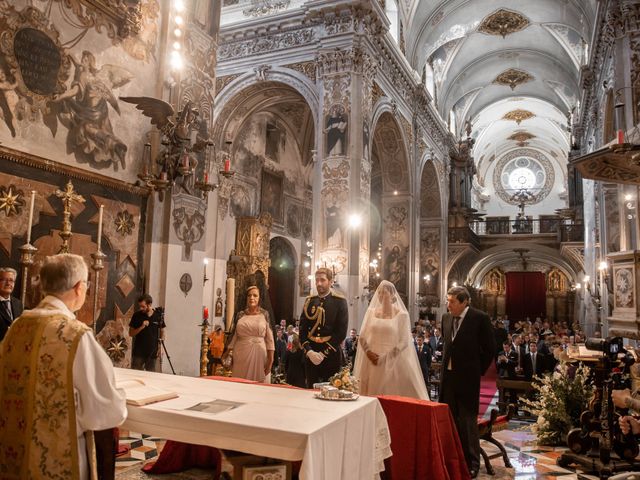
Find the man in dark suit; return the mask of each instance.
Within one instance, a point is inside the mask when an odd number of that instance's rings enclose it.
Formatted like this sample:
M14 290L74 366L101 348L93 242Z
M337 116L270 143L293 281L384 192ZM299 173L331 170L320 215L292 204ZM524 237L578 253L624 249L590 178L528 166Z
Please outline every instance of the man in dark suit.
M503 343L503 350L498 355L496 364L497 364L499 376L502 378L515 379L516 377L516 368L518 364L518 357L516 352L511 348L512 346L510 342L507 341Z
M305 351L305 372L307 388L313 388L313 383L324 382L340 370L342 357L341 344L346 337L348 325L348 305L345 297L331 289L333 282L333 274L331 270L326 268L321 268L316 271L315 276L317 295L309 296L306 300L300 320L299 336L302 347Z
M21 301L17 298L12 296L15 285L17 274L16 270L6 267L0 267L0 341L2 341L13 321L21 315L23 311L23 306Z
M427 389L429 388L429 372L432 360L433 352L429 343L425 343L423 334L416 337L416 346L415 346L417 353L421 370Z
M442 357L443 345L444 345L443 341L443 337L441 335L440 329L434 327L433 334L429 339L429 343L431 347L433 354L437 361L440 361Z
M548 360L545 355L537 351L537 343L532 341L529 345L530 352L525 357L523 366L524 374L526 380L531 380L534 375L540 376L547 371Z
M356 329L351 329L349 337L346 338L344 345L345 362L350 364L353 369L355 358L357 350L357 344L358 340L357 333Z
M455 422L471 477L477 477L480 463L480 450L477 420L479 408L480 378L487 370L494 358L496 349L492 326L488 314L469 306L471 296L465 287L453 287L447 293L448 314L443 315L442 324L444 339L441 390L439 401L448 404Z

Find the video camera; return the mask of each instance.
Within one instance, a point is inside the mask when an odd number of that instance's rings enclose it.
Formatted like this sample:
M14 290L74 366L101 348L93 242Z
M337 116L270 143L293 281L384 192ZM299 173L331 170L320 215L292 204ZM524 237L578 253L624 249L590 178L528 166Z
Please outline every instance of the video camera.
M630 388L630 381L628 377L629 369L635 362L635 358L623 347L623 337L609 337L604 339L600 338L590 338L586 340L585 345L588 349L592 350L601 351L606 360L605 365L610 377L613 382L613 389L619 389Z

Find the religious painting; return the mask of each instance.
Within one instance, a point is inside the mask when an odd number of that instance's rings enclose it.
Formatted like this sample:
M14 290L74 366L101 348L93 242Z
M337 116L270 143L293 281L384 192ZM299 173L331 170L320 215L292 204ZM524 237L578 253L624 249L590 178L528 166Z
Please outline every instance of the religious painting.
M254 197L253 192L255 192L255 185L243 182L239 179L236 179L234 184L231 190L230 205L231 214L236 218L246 216L252 216L253 214Z
M266 212L270 214L274 222L281 224L283 223L283 205L284 201L283 196L283 176L263 169L262 175L261 194L261 212Z
M286 130L280 126L274 121L267 121L266 125L265 142L265 156L276 163L280 163L280 158L281 152L284 152L286 145Z
M347 114L343 105L341 104L337 104L332 106L326 120L326 126L324 130L326 134L327 143L326 144L326 152L327 156L345 156L347 151L348 121Z
M287 196L285 199L285 223L286 229L290 236L296 238L300 237L301 232L302 214L301 205L294 199Z
M394 284L399 293L405 293L406 289L405 285L406 281L406 252L404 252L400 245L396 244L387 252L385 259L385 269L384 273L387 280Z

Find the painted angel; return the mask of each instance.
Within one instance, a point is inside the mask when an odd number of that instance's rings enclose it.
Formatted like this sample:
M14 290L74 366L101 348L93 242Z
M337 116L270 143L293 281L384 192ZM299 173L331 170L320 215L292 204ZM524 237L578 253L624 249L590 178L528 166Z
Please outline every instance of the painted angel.
M109 115L109 104L120 116L120 109L116 98L112 91L128 83L134 76L122 67L106 64L97 69L95 57L91 52L84 50L79 64L71 55L70 57L75 67L74 79L69 90L53 98L52 103L60 121L68 130L67 141L67 153L73 153L79 162L89 164L97 168L107 168L113 165L114 169L125 168L125 157L128 147L114 134ZM56 125L50 126L55 136Z
M19 98L16 91L18 85L13 74L8 71L8 67L4 65L0 64L0 114L9 129L13 138L16 136L15 123L17 106L19 102Z

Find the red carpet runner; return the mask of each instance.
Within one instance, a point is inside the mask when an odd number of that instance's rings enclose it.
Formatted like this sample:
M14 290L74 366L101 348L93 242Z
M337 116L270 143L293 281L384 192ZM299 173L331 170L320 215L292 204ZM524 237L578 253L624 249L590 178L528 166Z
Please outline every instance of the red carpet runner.
M481 377L480 395L479 418L482 418L485 414L493 399L497 391L496 383L497 377L497 373L495 364L493 361L486 373L485 376Z

